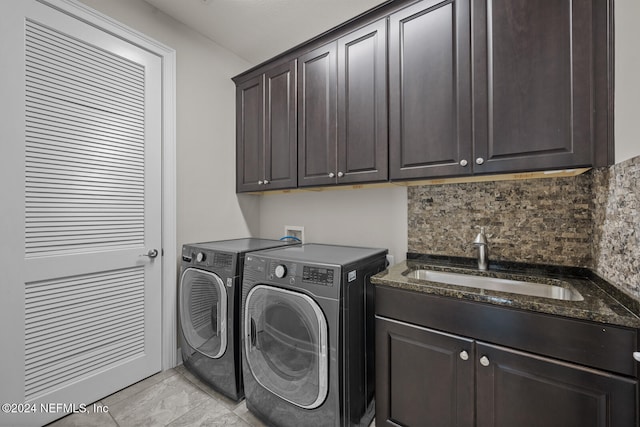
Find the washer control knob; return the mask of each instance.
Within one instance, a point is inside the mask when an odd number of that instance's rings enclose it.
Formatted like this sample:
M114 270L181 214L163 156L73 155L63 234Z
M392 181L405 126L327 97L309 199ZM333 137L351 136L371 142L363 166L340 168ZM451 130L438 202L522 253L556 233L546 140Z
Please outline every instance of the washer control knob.
M285 266L281 264L279 265L277 265L275 269L275 276L278 278L282 278L286 276L287 272L287 270Z
M200 252L196 254L196 261L198 262L202 262L206 259L206 255L204 253Z

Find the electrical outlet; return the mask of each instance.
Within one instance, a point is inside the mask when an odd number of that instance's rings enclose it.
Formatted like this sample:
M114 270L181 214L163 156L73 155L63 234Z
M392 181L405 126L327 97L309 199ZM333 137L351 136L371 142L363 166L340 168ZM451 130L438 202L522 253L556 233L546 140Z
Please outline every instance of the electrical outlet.
M301 243L304 243L305 239L304 238L304 226L292 226L286 225L284 228L284 235L287 236L294 237L300 240Z

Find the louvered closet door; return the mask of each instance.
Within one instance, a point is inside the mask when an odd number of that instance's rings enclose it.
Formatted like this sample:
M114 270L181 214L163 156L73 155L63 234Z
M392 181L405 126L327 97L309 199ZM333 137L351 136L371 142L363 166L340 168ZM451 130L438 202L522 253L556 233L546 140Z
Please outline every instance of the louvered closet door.
M2 300L1 307L3 354L0 370L0 403L36 403L37 414L14 415L0 412L0 425L38 425L64 415L64 410L41 411L40 403L91 403L160 370L161 257L142 256L152 250L161 251L161 132L161 60L156 56L92 26L35 1L3 1L0 12L2 68L2 173Z

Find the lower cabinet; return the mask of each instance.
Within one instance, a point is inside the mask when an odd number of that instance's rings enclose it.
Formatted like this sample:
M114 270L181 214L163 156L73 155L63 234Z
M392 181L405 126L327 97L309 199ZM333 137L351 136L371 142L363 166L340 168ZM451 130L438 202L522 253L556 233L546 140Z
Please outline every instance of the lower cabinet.
M376 316L376 426L450 426L587 427L594 426L629 427L637 425L638 380L574 364L438 331L412 324Z
M376 426L474 426L474 372L473 361L475 357L473 340L451 335L404 323L380 318L376 318Z

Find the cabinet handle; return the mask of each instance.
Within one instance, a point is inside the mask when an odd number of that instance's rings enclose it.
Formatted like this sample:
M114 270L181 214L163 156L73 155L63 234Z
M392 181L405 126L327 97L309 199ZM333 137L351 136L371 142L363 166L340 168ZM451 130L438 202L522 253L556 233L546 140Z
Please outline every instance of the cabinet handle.
M486 367L490 365L490 362L487 356L482 356L480 359L480 364L485 367Z
M331 174L330 172L328 176L331 178L334 178L335 176L335 175L332 171Z
M270 183L269 182L269 181L265 179L263 182L265 185Z
M259 180L258 183L258 185L263 185L263 181L261 180Z
M484 163L484 159L482 157L478 157L476 160L476 164L481 165Z
M636 361L640 362L640 352L633 352L633 357Z
M463 159L459 162L460 166L465 167L468 165L468 161L465 159Z
M461 351L459 355L461 359L465 361L469 359L469 355L468 352L463 350L464 351Z
M338 172L338 177L343 177L344 175L344 173L342 172Z

